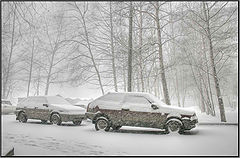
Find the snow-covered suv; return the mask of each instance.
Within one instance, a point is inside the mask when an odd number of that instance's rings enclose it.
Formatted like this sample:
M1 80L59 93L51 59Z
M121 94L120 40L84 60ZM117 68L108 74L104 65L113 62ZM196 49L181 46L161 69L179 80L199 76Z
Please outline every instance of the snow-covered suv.
M87 111L83 108L74 106L68 102L63 98L59 96L32 96L24 99L18 103L17 108L15 113L16 115L16 120L18 120L21 122L27 122L27 119L37 119L42 121L42 123L46 123L49 120L54 124L60 125L62 122L66 122L71 121L76 125L80 125L82 121L85 117L85 112Z
M148 93L136 93L132 92L122 93L113 92L102 96L93 101L88 105L86 114L87 118L91 119L93 124L95 124L95 129L98 130L103 129L101 130L109 131L110 127L114 130L118 130L123 126L129 126L146 127L164 129L166 133L173 132L177 132L181 133L185 130L189 130L195 127L198 122L195 112L188 109L176 107L171 106L167 105L154 96Z

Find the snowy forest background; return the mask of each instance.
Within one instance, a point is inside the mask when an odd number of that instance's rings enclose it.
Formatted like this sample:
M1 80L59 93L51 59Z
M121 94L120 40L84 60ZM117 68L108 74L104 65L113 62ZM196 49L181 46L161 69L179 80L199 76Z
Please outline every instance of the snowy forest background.
M80 87L86 84L94 86L102 94L112 91L135 91L152 93L170 104L175 101L178 107L185 107L186 98L191 98L202 111L209 115L215 116L218 110L221 114L221 122L227 121L224 113L226 106L236 110L238 103L238 2L208 2L203 2L2 2L2 52L1 56L2 76L2 98L24 97L34 95L49 95L49 90L55 86L68 85L74 87Z

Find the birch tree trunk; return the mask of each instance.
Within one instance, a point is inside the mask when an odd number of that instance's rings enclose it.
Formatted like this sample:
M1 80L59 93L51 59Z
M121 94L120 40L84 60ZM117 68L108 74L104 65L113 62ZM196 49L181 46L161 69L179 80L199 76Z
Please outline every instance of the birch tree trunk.
M144 83L143 72L142 57L142 47L143 43L142 34L142 28L143 30L142 26L143 22L142 11L142 2L139 3L141 3L140 6L140 14L139 12L140 16L140 23L139 38L139 47L140 45L139 52L139 62L140 74L141 84L141 88L142 92L146 91L144 89Z
M219 106L220 114L221 118L221 122L226 122L225 112L224 107L224 105L221 93L218 79L216 71L216 66L214 62L213 48L212 43L211 33L210 29L209 14L206 9L205 2L203 2L203 9L206 21L207 27L207 37L209 44L209 52L210 60L212 71L213 76L215 85L216 93Z
M157 29L158 41L158 46L159 56L160 70L162 86L164 95L164 100L167 105L168 105L172 104L170 102L168 90L167 85L165 74L164 66L163 61L162 47L161 30L159 16L159 4L160 3L156 2L156 14L155 12Z
M84 17L87 11L86 9L83 14L82 12L81 12L76 3L75 1L75 5L76 5L78 9L82 19L82 23L83 25L86 38L87 45L88 51L89 51L91 60L97 75L98 79L98 80L102 94L103 95L104 95L104 91L103 86L101 79L100 73L97 67L93 54L91 47L91 45L89 39L88 31L86 25L85 17Z
M112 13L112 3L110 0L110 26L111 32L110 30L111 34L111 44L112 60L112 68L113 74L114 86L115 92L118 92L117 81L116 73L115 58L114 45L113 36L114 36L113 32L113 28Z
M47 76L46 86L45 91L45 95L48 95L49 86L50 84L50 79L51 77L53 64L54 58L56 52L55 48L54 48L51 58L50 64Z
M123 82L124 86L123 84L124 88L124 92L128 91L127 90L127 85L126 81L127 83L126 79L125 68L124 66L122 71L123 75Z
M200 93L200 99L201 101L200 102L201 112L206 112L208 115L208 111L206 111L204 97L203 96L202 83L200 79L200 87L199 85Z
M129 19L129 39L128 43L129 41L128 50L128 92L131 92L132 90L132 29L133 17L133 13L132 2L130 2L130 6Z
M210 102L212 106L211 107L212 111L212 115L215 116L215 111L213 99L212 92L211 83L209 74L209 72L210 74L208 65L207 60L208 62L207 58L207 54L205 50L206 50L205 47L205 41L203 35L202 36L202 40L203 48L203 52L206 63L206 65L207 75L206 73L207 77L208 84L210 99L211 99Z
M178 67L177 65L175 69L174 68L175 74L175 78L176 90L177 102L179 107L181 107L180 98L179 85L178 81L179 83L178 78L178 70L179 72ZM172 6L171 4L173 3L169 3L170 7L170 12L172 13L170 17L171 29L171 38L174 38L175 35L174 30L173 15ZM171 49L170 47L171 54L174 54L174 58L176 56L176 52L175 45L172 41L171 45Z
M30 65L29 76L28 85L27 94L27 98L29 95L30 87L32 75L33 62L34 54L34 45L35 47L34 40L35 40L33 36L32 43L32 47L31 60Z
M37 92L36 92L38 97L39 94L40 86L40 82L41 74L40 76L41 72L41 67L39 67L38 72L37 85Z

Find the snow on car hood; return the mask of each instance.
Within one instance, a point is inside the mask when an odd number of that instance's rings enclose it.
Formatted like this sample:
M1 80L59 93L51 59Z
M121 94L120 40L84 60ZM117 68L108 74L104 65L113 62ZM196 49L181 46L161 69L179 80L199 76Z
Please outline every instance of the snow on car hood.
M159 110L165 113L177 114L188 115L192 115L196 112L195 111L188 109L183 108L174 106L159 106Z
M79 107L71 105L59 104L49 104L51 105L58 109L59 110L64 110L64 112L77 113L79 113L84 114L86 111L86 109Z
M166 113L175 114L188 115L192 115L196 112L195 111L188 109L176 106L175 107L172 103L172 105L168 105L162 101L158 98L157 98L154 96L150 94L149 94L145 97L149 97L149 98L151 101L152 102L156 104L159 108L157 111Z

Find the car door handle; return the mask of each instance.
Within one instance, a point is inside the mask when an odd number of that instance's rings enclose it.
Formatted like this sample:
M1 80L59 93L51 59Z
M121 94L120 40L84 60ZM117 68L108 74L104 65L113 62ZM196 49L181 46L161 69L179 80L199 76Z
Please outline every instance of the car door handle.
M123 111L129 111L129 109L126 109L122 108Z

